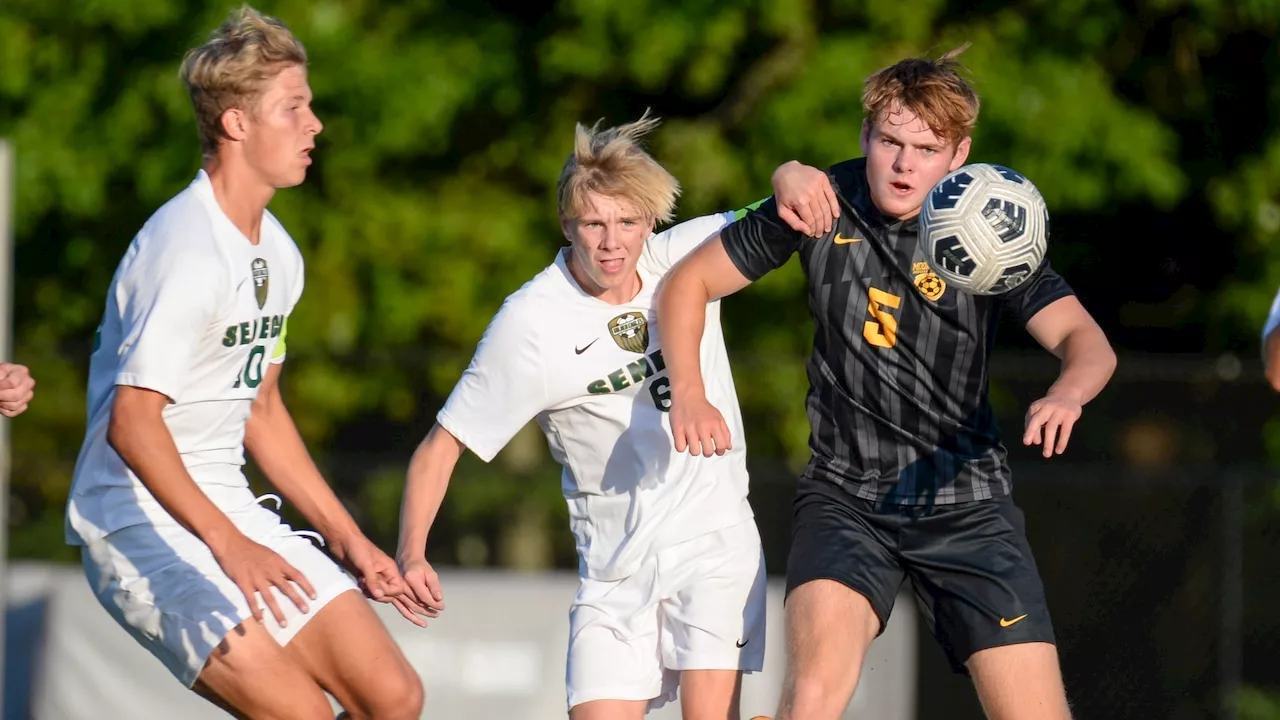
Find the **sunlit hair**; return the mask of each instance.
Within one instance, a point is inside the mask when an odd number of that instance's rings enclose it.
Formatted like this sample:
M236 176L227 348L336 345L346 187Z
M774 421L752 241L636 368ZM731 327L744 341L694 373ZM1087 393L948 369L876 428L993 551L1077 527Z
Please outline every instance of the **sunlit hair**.
M956 59L969 45L965 44L946 53L936 60L917 58L906 59L877 72L867 79L861 98L867 123L880 123L899 109L906 109L925 122L939 139L947 143L957 142L971 134L979 113L980 99L972 87L961 75L963 67Z
M246 5L232 12L227 20L213 33L205 44L187 52L182 63L180 75L190 94L195 110L202 150L206 157L216 154L220 141L227 137L221 122L222 115L229 109L235 108L251 113L269 81L285 68L297 65L305 66L307 61L306 50L286 26L277 19L263 15Z
M589 129L580 124L576 126L574 151L565 163L558 185L558 203L561 216L570 219L582 217L588 210L588 193L592 192L629 202L646 218L652 218L659 223L671 222L680 188L678 181L641 147L641 139L660 124L659 118L650 118L647 111L638 121L601 130L598 123Z

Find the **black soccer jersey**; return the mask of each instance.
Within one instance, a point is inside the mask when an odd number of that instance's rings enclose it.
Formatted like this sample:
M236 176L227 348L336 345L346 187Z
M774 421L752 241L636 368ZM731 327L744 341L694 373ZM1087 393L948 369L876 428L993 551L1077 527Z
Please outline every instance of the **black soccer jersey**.
M1070 286L1045 262L1033 276L1013 290L998 296L975 296L950 287L930 269L917 245L917 220L899 221L881 214L870 201L864 158L835 165L828 171L841 206L841 217L827 237L814 239L792 230L779 218L773 198L721 232L727 254L746 278L755 281L799 252L808 284L809 305L815 322L814 345L807 369L810 386L807 401L812 456L805 475L832 482L863 499L901 505L949 504L990 498L1010 493L1010 472L988 396L988 364L1001 305L1010 310L1024 323L1053 301L1072 294Z

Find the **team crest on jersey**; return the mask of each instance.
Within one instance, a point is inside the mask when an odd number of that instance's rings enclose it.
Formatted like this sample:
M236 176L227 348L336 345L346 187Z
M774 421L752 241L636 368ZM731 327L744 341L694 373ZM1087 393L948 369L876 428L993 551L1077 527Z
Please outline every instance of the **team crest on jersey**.
M915 275L914 283L918 290L928 299L935 302L944 294L946 287L945 281L931 271Z
M252 278L254 285L255 297L260 309L264 307L268 296L269 288L269 274L267 262L263 258L258 258L253 260L251 264Z
M649 342L649 335L647 321L643 313L635 312L628 312L611 319L608 324L610 335L620 348L629 352L640 353L646 352Z

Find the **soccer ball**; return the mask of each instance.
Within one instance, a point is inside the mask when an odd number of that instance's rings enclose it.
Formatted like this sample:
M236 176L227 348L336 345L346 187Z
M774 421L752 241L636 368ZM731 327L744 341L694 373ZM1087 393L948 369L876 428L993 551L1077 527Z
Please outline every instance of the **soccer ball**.
M990 164L969 164L949 173L931 189L920 214L918 236L921 251L934 272L949 284L976 295L997 295L1013 289L1025 281L1040 267L1045 255L1049 230L1049 217L1046 204L1035 185L1023 175L1006 167Z

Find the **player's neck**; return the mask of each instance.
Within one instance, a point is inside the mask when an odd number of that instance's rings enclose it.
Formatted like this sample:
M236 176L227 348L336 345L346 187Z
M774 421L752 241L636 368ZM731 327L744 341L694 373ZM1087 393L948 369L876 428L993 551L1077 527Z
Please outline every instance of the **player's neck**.
M264 182L246 165L233 158L216 157L207 161L205 166L217 203L228 218L252 244L258 245L264 211L275 193L275 188Z

